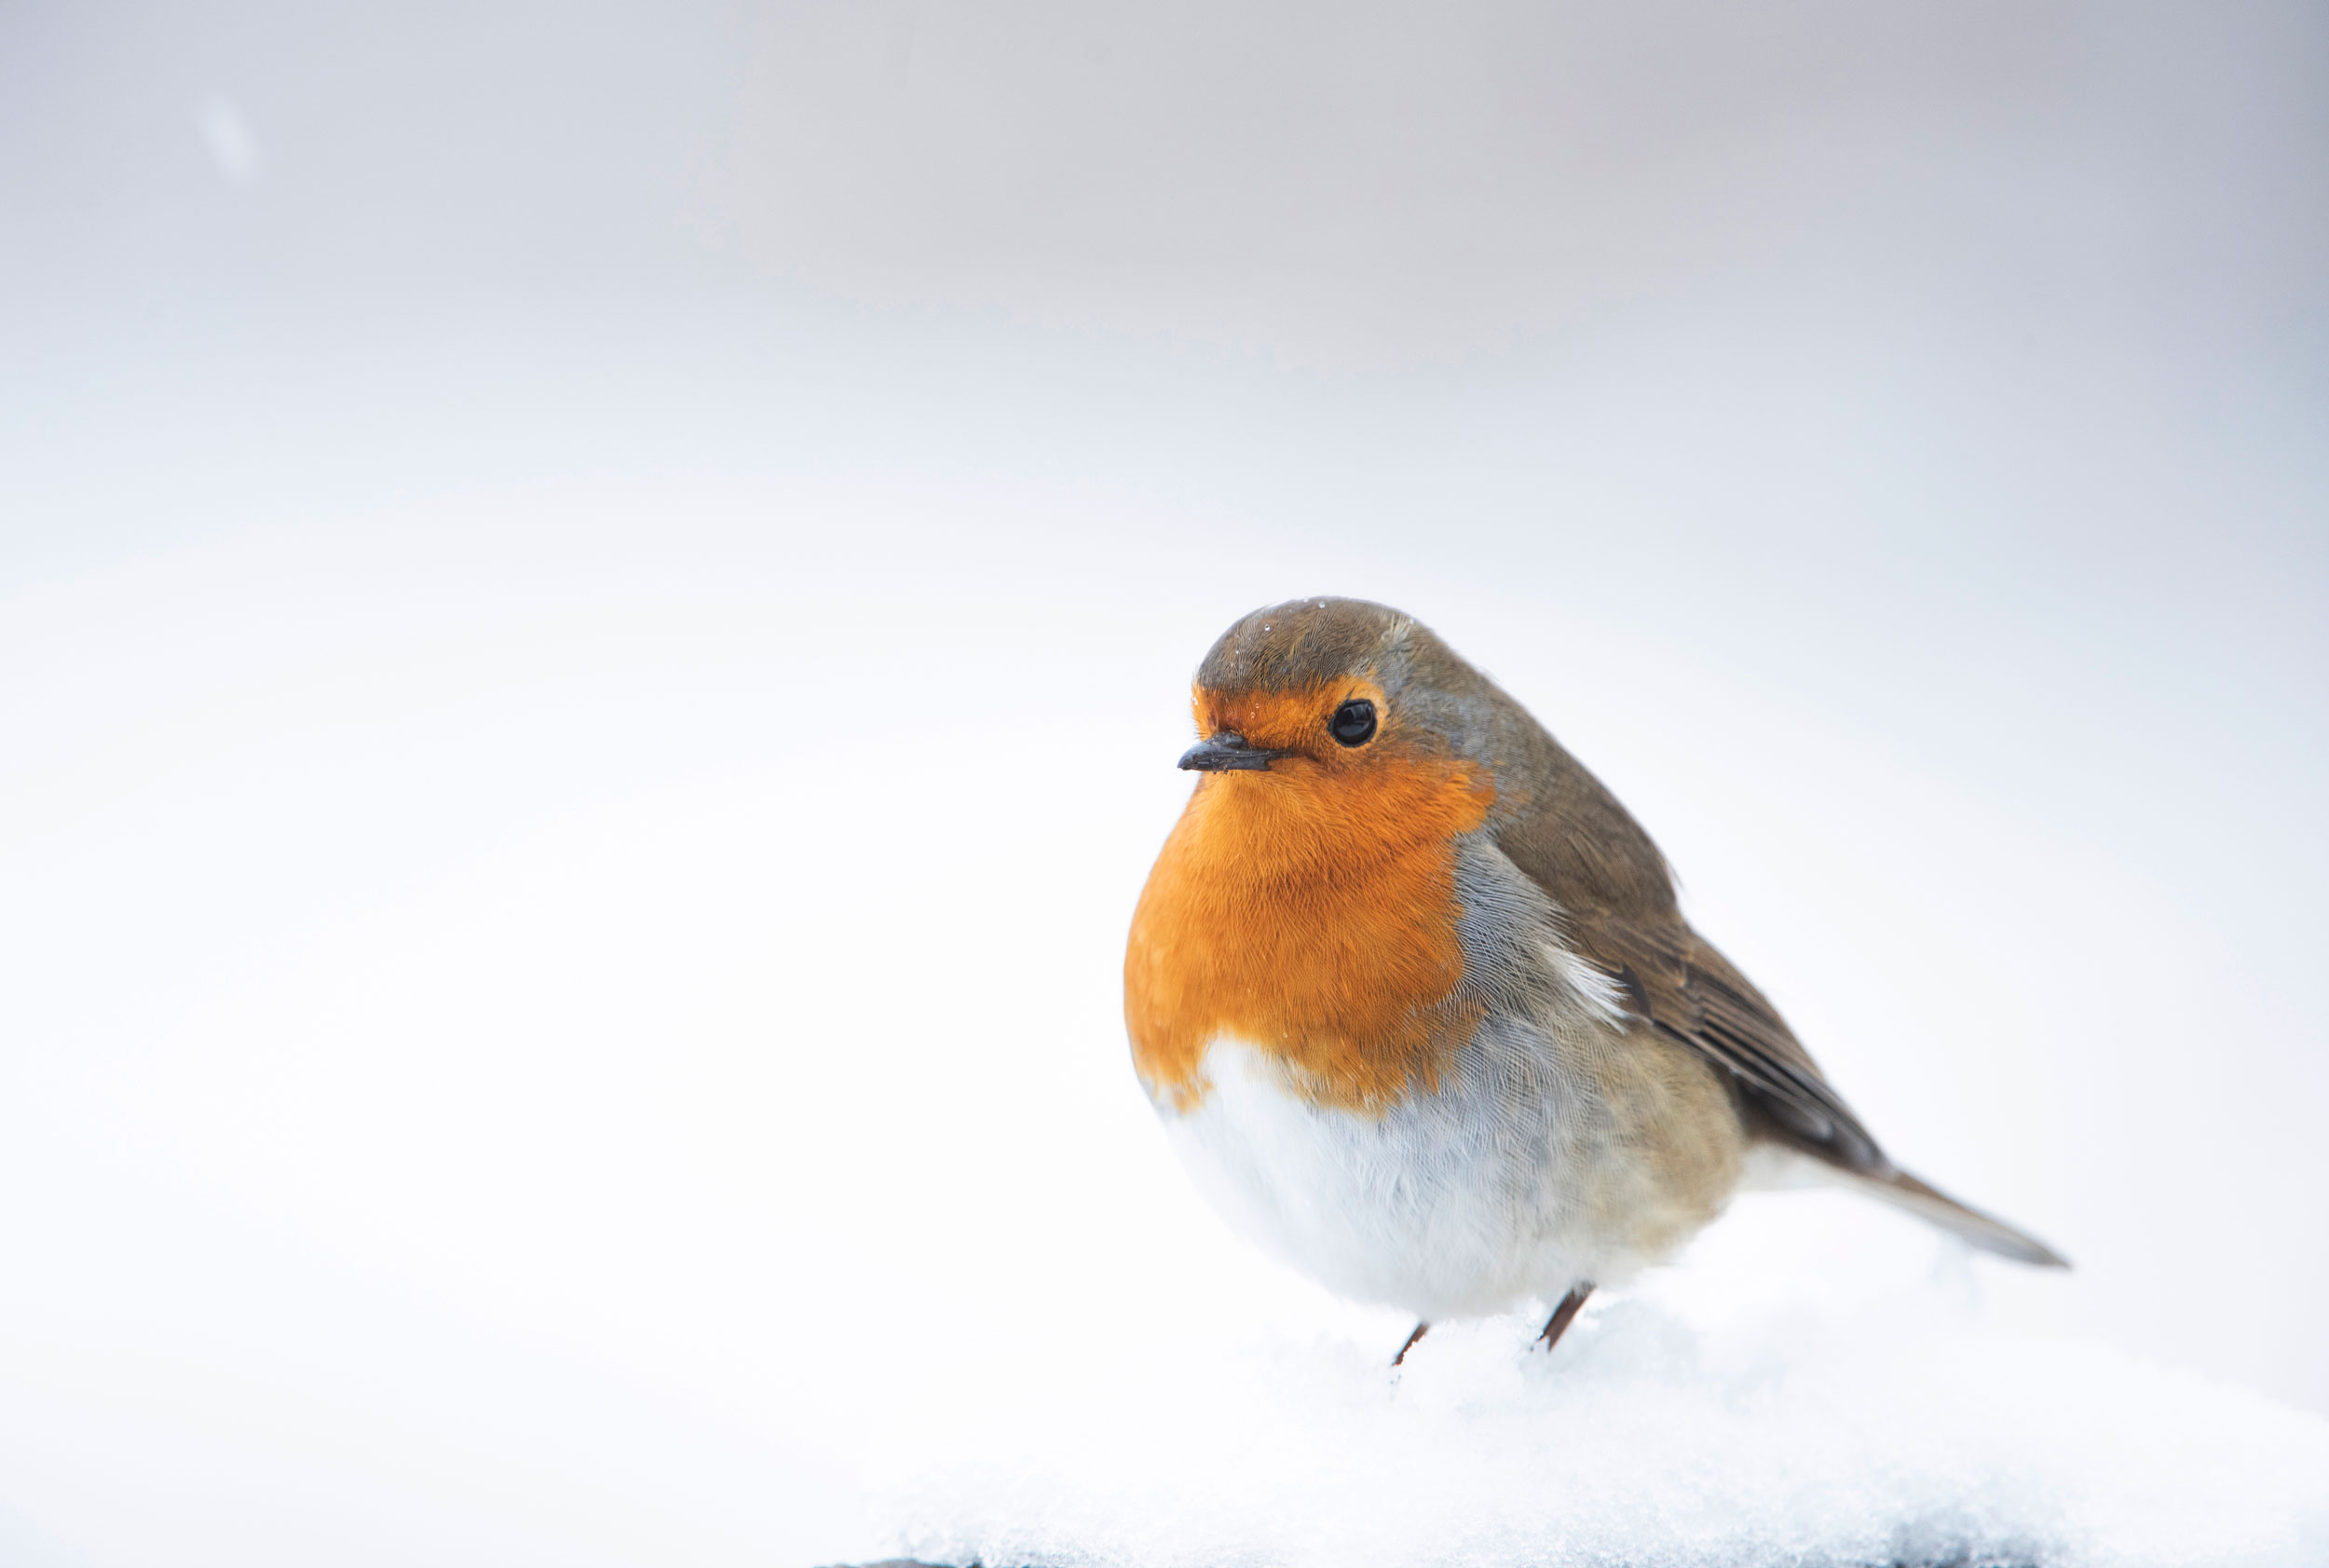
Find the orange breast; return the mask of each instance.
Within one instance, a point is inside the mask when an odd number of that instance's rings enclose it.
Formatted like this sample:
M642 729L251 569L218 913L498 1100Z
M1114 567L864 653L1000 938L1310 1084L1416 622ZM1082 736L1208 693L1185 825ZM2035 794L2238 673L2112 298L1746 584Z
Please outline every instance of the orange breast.
M1456 996L1464 967L1457 934L1452 839L1481 822L1493 793L1474 769L1441 758L1383 755L1341 768L1304 757L1281 759L1267 772L1224 772L1203 777L1154 867L1135 913L1125 961L1125 1008L1136 1067L1151 1089L1186 1110L1205 1097L1204 1051L1216 1037L1228 1033L1277 1058L1312 1103L1377 1111L1436 1082L1440 1067L1478 1025L1478 1009Z

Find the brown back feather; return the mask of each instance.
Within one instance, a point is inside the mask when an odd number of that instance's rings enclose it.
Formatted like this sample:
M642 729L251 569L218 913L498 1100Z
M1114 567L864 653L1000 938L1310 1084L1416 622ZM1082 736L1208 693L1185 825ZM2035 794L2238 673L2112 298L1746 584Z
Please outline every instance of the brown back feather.
M1825 1079L1772 1004L1681 916L1664 856L1613 795L1512 700L1491 687L1502 709L1496 773L1501 797L1491 825L1500 849L1565 912L1569 938L1579 953L1616 981L1629 1012L1724 1068L1756 1129L1855 1173L1884 1174L1893 1168L1875 1141Z

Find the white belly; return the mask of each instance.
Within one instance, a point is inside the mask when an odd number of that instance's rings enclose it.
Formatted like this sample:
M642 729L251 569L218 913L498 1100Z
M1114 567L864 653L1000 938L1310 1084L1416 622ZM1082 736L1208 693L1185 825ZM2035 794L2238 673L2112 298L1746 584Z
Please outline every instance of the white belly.
M1204 1065L1211 1087L1187 1113L1159 1105L1172 1141L1201 1189L1232 1224L1272 1253L1349 1298L1401 1307L1426 1319L1489 1315L1561 1294L1579 1281L1610 1282L1645 1261L1592 1218L1612 1207L1594 1200L1611 1152L1593 1097L1529 1032L1489 1026L1463 1051L1437 1088L1377 1115L1312 1106L1295 1094L1270 1058L1231 1037L1214 1042Z

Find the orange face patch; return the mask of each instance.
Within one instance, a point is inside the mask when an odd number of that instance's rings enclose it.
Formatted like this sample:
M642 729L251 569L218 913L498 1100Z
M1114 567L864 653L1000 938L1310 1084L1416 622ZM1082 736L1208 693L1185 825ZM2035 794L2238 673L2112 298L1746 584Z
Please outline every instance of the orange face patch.
M1205 775L1158 858L1135 914L1125 961L1125 1007L1136 1066L1148 1086L1185 1109L1204 1098L1203 1055L1214 1038L1228 1033L1277 1058L1313 1103L1376 1111L1435 1082L1443 1062L1478 1025L1477 1009L1455 997L1464 969L1457 931L1452 839L1480 824L1494 794L1479 766L1408 741L1371 682L1352 681L1294 692L1195 694L1201 731L1235 730L1256 746L1292 752L1263 770ZM1326 729L1328 715L1354 695L1373 699L1382 718L1378 736L1362 747L1340 747Z

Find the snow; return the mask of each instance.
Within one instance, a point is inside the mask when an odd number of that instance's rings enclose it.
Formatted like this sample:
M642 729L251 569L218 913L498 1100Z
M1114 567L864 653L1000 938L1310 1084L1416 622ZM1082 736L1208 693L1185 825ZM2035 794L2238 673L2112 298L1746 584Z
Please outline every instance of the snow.
M929 1561L1153 1565L1619 1562L1665 1565L1802 1563L2284 1564L2329 1559L2329 1423L2091 1345L1982 1335L1933 1311L1929 1280L1841 1314L1803 1307L1701 1329L1655 1301L1622 1300L1587 1316L1552 1359L1528 1348L1532 1320L1437 1329L1397 1375L1385 1370L1386 1342L1320 1336L1191 1346L1131 1377L1106 1376L994 1404L957 1425L918 1430L908 1453L894 1455L884 1509L904 1521L889 1547Z

